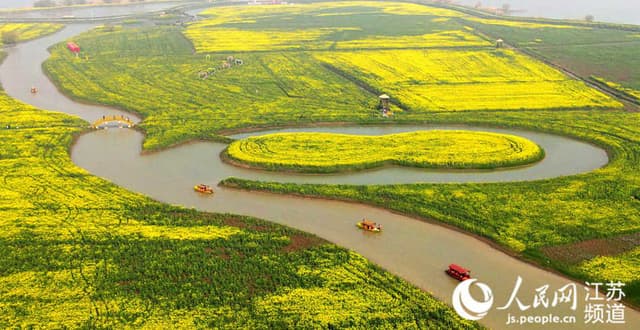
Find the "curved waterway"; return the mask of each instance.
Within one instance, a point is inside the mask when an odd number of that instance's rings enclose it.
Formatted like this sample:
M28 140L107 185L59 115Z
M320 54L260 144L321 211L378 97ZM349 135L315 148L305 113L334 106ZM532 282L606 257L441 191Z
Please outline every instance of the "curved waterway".
M483 172L450 172L389 168L381 170L330 176L290 175L241 169L222 163L218 154L226 145L206 142L197 142L143 156L140 152L143 136L137 131L125 129L109 129L90 132L79 138L72 151L72 161L90 172L130 190L142 193L162 202L196 208L203 211L224 212L253 216L289 226L312 233L357 252L368 259L450 304L452 292L458 282L442 273L449 263L458 263L472 269L472 274L491 287L495 298L494 309L480 322L492 328L510 328L506 324L509 311L518 315L576 315L577 324L554 325L550 328L586 328L583 322L584 300L579 298L576 312L570 310L568 304L520 313L515 304L507 310L495 310L507 302L518 276L524 279L517 298L528 304L532 302L536 288L550 284L548 296L553 298L553 291L569 283L567 279L514 258L471 236L448 228L361 204L217 188L214 196L201 196L192 190L194 183L203 182L213 184L230 175L252 179L318 183L355 183L444 182L530 180L586 172L602 166L607 160L605 151L590 145L560 136L509 129L465 128L510 133L529 138L543 146L547 154L545 160L533 166L510 170ZM104 115L125 115L139 120L130 114L106 107L76 103L57 91L42 72L41 63L47 56L46 47L91 28L87 25L73 25L49 37L22 44L8 50L8 57L0 68L0 81L10 95L40 108L65 112L92 121ZM329 131L359 134L385 134L418 129L459 128L454 126L414 127L407 126L391 127L375 127L288 129L303 131ZM363 217L368 217L385 225L385 232L374 235L356 229L355 222ZM640 328L640 313L626 309L626 324L617 328ZM33 84L41 90L33 96L28 90ZM584 298L583 288L578 286L579 297Z

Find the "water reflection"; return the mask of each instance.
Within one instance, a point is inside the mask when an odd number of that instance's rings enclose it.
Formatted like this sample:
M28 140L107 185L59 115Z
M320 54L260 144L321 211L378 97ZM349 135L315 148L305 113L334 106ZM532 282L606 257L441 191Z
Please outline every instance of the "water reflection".
M491 7L502 8L503 5L507 4L516 11L510 14L517 16L542 17L565 19L576 19L580 20L584 19L586 15L594 15L596 20L615 23L640 24L640 1L618 0L611 0L607 1L597 0L566 0L562 1L552 0L459 0L455 2L470 6L474 6L479 2L485 7Z

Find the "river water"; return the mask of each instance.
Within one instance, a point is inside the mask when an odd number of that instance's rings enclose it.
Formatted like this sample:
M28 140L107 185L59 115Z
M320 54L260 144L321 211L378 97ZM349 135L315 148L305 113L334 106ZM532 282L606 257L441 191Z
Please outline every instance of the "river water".
M442 273L448 264L454 262L470 268L475 276L492 287L497 307L506 303L518 275L524 278L519 297L530 304L536 288L549 284L552 291L568 284L569 280L516 259L471 236L442 226L400 215L384 210L359 204L217 188L214 196L201 196L191 189L195 183L204 182L214 184L231 173L254 179L292 180L298 182L328 181L348 182L352 176L291 176L283 177L279 174L237 169L221 162L218 154L225 146L221 144L198 142L143 156L140 153L143 136L137 131L126 129L107 129L88 133L79 138L71 153L74 163L92 173L132 191L140 192L162 202L196 208L203 211L224 212L254 216L309 232L357 252L373 262L451 304L451 294L458 282ZM47 56L47 47L88 29L89 25L72 25L53 35L16 46L7 50L8 56L0 68L0 81L9 95L42 108L66 112L92 121L104 115L127 114L119 110L73 102L57 90L42 73L41 63ZM574 173L593 170L607 161L601 149L567 138L510 129L511 134L526 136L541 144L548 139L552 139L547 147L547 162L562 156L563 145L570 144L583 151L574 156L586 161L592 157L595 161L584 167L569 157L554 165L571 168ZM576 315L578 323L570 326L565 324L554 328L584 328L583 319L584 302L579 300L577 312L570 310L567 304L522 315L546 315L551 312L560 315ZM493 310L481 321L484 325L494 328L508 328L505 323L509 312L517 312L518 308L506 310ZM465 181L476 176L491 175L489 182L510 174L509 170L487 173L444 173L448 181ZM381 234L373 235L356 229L355 222L365 216L383 224L386 230ZM416 129L416 127L384 128L333 128L332 131L374 134ZM627 309L626 328L640 328L640 313ZM373 180L378 176L393 178L392 174L371 174L367 180ZM35 95L29 93L29 87L36 84L41 92ZM556 147L560 152L554 153Z
M636 24L640 25L640 1L636 0L564 0L560 1L556 0L457 0L456 3L473 6L479 2L485 7L496 7L500 8L505 4L509 4L512 9L517 11L511 14L517 16L541 17L565 19L584 19L586 15L593 15L597 21L617 23Z
M166 2L144 3L136 3L128 5L92 6L53 8L46 8L31 10L7 11L2 11L2 9L15 8L20 8L16 2L2 3L6 0L0 0L0 17L4 17L16 19L22 18L35 19L39 19L62 18L66 16L72 16L75 18L94 18L112 16L120 16L140 14L150 12L163 10L171 8L181 4L180 2ZM16 5L16 7L10 6L12 4Z

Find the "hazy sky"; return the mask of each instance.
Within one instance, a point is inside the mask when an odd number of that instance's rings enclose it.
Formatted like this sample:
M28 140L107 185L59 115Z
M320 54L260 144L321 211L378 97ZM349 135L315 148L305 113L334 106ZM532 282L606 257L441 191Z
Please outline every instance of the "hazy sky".
M485 6L489 6L500 7L506 3L510 4L512 9L522 9L527 11L522 13L517 13L514 15L560 18L565 18L582 19L588 14L594 15L596 20L623 23L640 24L640 0L455 0L459 3L469 5L474 5L479 1ZM0 8L18 8L32 5L37 0L0 0Z
M461 4L474 5L479 1L485 6L501 7L505 3L510 4L512 9L524 9L526 12L514 14L522 16L533 16L559 18L566 18L581 19L590 14L595 16L596 20L623 23L640 24L640 0L455 0Z
M33 3L37 0L0 0L0 8L14 8L29 7L33 5Z

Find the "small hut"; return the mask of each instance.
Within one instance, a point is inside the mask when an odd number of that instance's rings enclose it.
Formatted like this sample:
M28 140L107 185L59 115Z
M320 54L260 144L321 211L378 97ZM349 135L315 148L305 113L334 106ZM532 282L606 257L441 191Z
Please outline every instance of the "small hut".
M76 43L72 42L68 42L67 44L67 48L73 53L77 56L78 56L80 52L80 48Z
M503 48L504 44L504 40L500 38L498 40L497 38L496 44L496 48Z
M389 106L390 98L387 94L383 94L379 96L380 106L384 112L384 110L388 110L387 111L389 110Z

